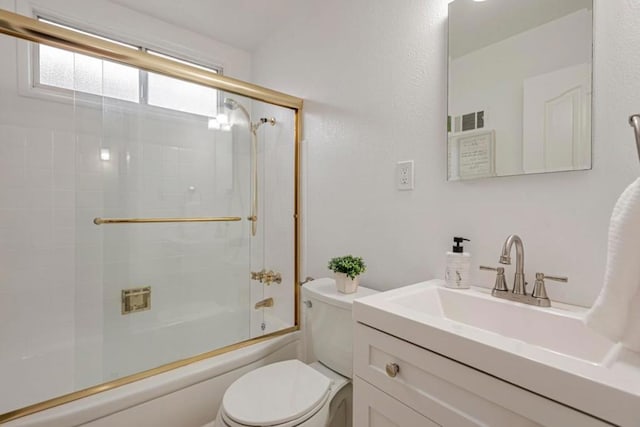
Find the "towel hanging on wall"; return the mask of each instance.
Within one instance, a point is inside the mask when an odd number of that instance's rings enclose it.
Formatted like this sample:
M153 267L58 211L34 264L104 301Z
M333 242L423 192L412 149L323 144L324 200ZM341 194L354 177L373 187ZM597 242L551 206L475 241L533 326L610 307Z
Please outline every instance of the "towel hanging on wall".
M584 319L587 325L615 342L620 342L626 347L636 352L640 352L640 263L637 258L640 251L640 177L628 186L619 198L613 210L609 227L607 261L603 288L595 303ZM630 125L634 128L638 153L640 160L640 115L632 115L629 119Z
M637 258L640 251L640 177L626 188L615 205L610 222L608 238L608 248L606 269L603 289L585 319L588 326L616 342L627 341L626 333L631 319L631 311L640 311L640 264ZM640 345L638 345L633 351L640 351ZM640 344L640 337L637 338L638 344Z

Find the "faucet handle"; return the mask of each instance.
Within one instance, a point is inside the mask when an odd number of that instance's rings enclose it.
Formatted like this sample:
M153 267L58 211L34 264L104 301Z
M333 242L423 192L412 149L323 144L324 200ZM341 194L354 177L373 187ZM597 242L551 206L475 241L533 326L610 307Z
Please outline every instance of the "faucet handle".
M546 279L559 282L566 283L568 282L568 277L560 276L553 276L547 275L543 273L536 273L536 278L532 295L532 297L542 299L548 299L544 280Z
M496 271L497 273L493 291L508 291L504 274L504 267L494 267L484 266L480 265L480 270Z
M550 280L555 281L566 283L568 282L568 277L564 276L553 276L547 275L543 273L536 273L536 280L542 280L546 279Z

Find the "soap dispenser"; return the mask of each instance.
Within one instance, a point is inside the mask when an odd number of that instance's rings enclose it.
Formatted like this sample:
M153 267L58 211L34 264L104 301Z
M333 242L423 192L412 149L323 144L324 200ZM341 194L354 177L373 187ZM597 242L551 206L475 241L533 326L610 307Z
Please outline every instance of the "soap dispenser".
M449 288L462 289L467 289L470 287L469 280L471 261L471 254L464 251L462 244L465 241L470 241L469 239L458 237L453 237L454 245L451 252L446 252L446 257L445 286Z

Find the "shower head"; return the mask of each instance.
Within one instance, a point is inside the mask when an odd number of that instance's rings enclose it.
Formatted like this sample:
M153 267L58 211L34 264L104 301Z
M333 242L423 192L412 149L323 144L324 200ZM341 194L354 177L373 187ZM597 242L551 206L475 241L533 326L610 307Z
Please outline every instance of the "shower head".
M249 114L245 107L232 98L225 98L223 102L224 107L232 111L240 109L246 117L247 121L251 123L250 115Z
M225 107L231 110L234 110L238 108L239 106L238 102L231 98L224 98L224 102L223 103Z
M260 126L265 123L268 123L272 126L274 126L276 122L276 118L260 118L256 123L252 123L250 116L248 112L244 106L232 98L224 98L223 103L224 107L232 111L241 110L245 116L249 124L251 132L255 133Z

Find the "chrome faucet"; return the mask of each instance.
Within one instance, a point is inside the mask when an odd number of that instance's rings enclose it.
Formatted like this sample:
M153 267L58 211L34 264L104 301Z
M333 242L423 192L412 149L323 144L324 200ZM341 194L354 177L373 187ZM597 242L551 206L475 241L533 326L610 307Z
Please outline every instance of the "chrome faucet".
M514 280L514 284L512 289L512 293L518 295L526 295L526 284L524 272L524 249L522 239L517 235L513 234L508 237L503 245L501 254L499 260L500 263L504 265L511 265L511 256L510 256L512 247L515 243L516 251L516 270Z
M500 298L532 305L543 307L551 307L551 302L547 295L545 287L544 279L547 279L565 283L569 280L565 277L550 276L542 273L536 273L536 280L534 289L532 294L528 295L526 291L526 284L524 270L524 249L522 239L517 235L513 234L508 237L503 245L501 254L499 260L500 264L511 265L511 251L514 244L516 248L516 269L513 287L510 292L508 288L504 276L504 267L495 267L480 266L480 270L491 270L497 272L496 279L492 293L493 296Z

